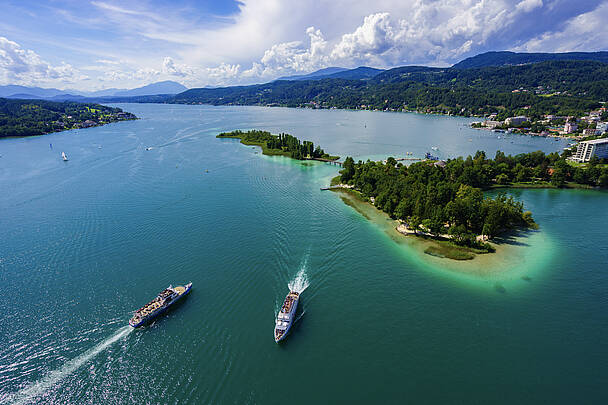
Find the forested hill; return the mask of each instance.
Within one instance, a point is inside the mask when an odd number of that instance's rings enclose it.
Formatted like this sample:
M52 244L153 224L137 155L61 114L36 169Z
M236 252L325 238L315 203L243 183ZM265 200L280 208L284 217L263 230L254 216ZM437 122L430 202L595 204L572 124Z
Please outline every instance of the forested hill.
M608 63L608 52L604 51L596 52L577 52L555 53L519 53L507 51L495 51L480 54L466 59L452 66L458 69L466 69L492 66L513 65L517 65L535 63L550 61L576 60L581 61L595 61L604 63Z
M463 115L480 115L495 112L511 115L525 114L531 116L546 114L577 115L600 106L600 101L608 101L608 64L590 61L550 61L535 64L467 69L418 67L414 66L393 69L383 72L369 80L325 79L320 80L278 81L259 85L204 89L192 89L168 99L172 103L197 103L219 105L276 105L292 107L337 108L392 110L412 110Z
M134 119L138 118L133 115L120 109L96 104L90 104L71 102L56 102L40 100L29 100L0 98L0 137L41 135L47 133L76 128L83 128L106 124L112 122Z

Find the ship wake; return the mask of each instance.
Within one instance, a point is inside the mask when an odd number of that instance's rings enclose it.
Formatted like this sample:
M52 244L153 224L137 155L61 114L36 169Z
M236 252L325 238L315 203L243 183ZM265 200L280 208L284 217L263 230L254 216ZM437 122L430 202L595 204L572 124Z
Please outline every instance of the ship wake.
M129 325L120 329L112 336L98 344L84 353L66 363L60 368L51 372L46 376L40 380L15 393L13 397L8 400L13 404L24 404L29 403L68 376L92 359L100 353L122 338L126 336L133 330Z
M302 261L299 271L296 275L288 284L290 291L297 292L301 294L309 285L309 283L306 271L308 263L308 259L309 255L306 255Z

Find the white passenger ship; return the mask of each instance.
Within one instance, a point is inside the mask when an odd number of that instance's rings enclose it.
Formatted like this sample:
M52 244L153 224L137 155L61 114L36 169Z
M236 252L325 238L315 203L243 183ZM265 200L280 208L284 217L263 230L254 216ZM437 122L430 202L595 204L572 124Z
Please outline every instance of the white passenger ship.
M277 316L274 332L275 341L277 343L285 338L294 322L295 315L299 299L299 293L297 292L291 291L286 297L284 302Z

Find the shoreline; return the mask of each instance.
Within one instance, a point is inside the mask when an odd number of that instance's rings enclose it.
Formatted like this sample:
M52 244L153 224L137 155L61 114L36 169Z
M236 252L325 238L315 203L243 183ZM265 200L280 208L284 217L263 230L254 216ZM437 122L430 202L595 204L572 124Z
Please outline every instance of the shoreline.
M527 236L537 231L524 231L514 232L503 237L498 237L490 244L496 251L492 253L482 252L476 252L472 249L459 247L448 241L440 241L433 238L426 238L422 236L405 235L397 229L401 224L350 190L336 188L331 190L338 194L344 204L349 206L371 223L376 226L398 245L407 249L427 267L473 277L477 279L492 278L508 275L512 275L517 272L517 266L513 266L523 259L523 252L520 245L527 245L522 242L514 242L515 238ZM444 255L446 247L455 250L457 254L460 250L462 257L458 259L450 259ZM522 277L526 277L525 273Z
M56 131L51 131L39 134L31 135L13 135L0 137L0 139L20 139L45 136L51 134L56 134L73 131L91 129L89 128L103 127L109 125L118 123L125 122L140 120L139 116L134 118L114 121L96 125L91 126L82 128L74 128L64 129Z

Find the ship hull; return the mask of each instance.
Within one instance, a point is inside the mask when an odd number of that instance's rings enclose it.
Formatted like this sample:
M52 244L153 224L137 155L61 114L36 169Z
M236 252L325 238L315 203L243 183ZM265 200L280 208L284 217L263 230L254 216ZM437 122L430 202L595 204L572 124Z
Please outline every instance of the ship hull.
M281 336L277 338L276 335L277 326L275 324L275 332L274 334L275 338L275 342L278 343L285 339L294 323L294 320L297 309L297 307L299 303L299 296L298 298L294 300L292 309L290 312L289 317L286 321L288 324Z
M187 295L188 295L191 289L192 285L188 284L184 292L169 303L148 316L137 323L132 323L130 320L129 324L131 327L136 328L143 326L149 323L162 314L167 311L170 307L179 302Z

